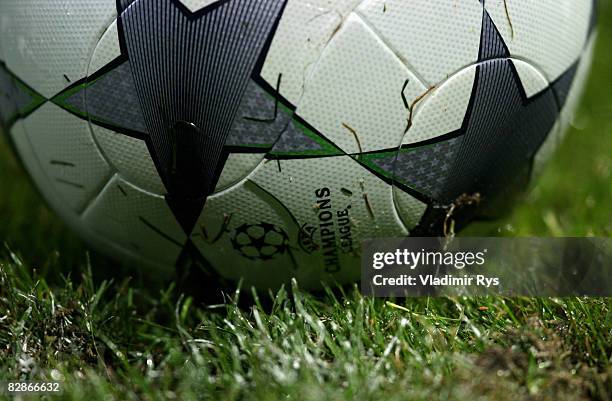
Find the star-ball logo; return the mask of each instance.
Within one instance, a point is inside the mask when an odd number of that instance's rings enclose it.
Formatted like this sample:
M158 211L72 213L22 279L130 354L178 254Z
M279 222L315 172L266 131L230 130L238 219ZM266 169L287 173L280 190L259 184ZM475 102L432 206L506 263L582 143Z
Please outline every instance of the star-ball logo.
M270 260L289 251L289 238L286 232L279 227L269 223L249 224L245 223L234 230L231 237L232 246L245 257L252 260Z

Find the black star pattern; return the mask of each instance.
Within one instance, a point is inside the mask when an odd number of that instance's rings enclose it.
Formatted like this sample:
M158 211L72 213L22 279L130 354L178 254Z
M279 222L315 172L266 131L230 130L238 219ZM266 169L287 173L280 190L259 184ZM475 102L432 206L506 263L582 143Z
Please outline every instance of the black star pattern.
M553 128L563 106L574 78L578 61L547 88L531 97L527 96L507 46L484 7L480 49L475 78L468 108L461 128L455 132L443 133L431 140L404 146L398 152L390 150L373 152L366 157L375 168L389 173L386 178L430 205L419 227L412 233L420 235L440 233L440 227L447 212L446 206L468 196L477 196L482 199L486 210L494 210L507 203L526 187L535 154ZM465 212L465 221L474 217L475 208ZM385 153L386 157L376 157Z
M246 120L240 113L251 104L265 105L274 111L276 105L268 100L266 91L276 92L259 76L287 0L219 0L193 13L178 0L117 0L118 26L121 56L85 79L77 82L52 100L72 113L93 123L132 137L144 140L158 172L167 190L166 201L186 234L190 235L209 195L213 193L230 151L236 147L236 136L241 132L263 131L266 135L266 145L272 146L289 121L285 118L272 121ZM255 151L264 153L268 150L257 149L258 143L253 143Z

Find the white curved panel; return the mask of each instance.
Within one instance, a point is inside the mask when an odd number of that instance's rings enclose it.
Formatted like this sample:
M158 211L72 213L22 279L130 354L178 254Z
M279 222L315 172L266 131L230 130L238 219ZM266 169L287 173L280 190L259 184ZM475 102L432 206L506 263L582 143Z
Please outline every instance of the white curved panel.
M411 127L402 140L402 145L420 142L440 136L448 134L461 128L470 102L477 67L473 66L461 71L433 90L417 104L414 113Z
M478 60L483 10L482 5L476 0L453 1L445 0L366 0L356 9L395 51L399 56L427 86L435 85L462 68Z
M84 0L80 1L48 0L2 0L0 18L0 31L4 41L6 62L10 69L19 72L20 78L46 97L50 98L68 86L86 75L90 56L99 39L116 14L116 0Z
M178 0L186 7L192 12L195 12L203 8L219 1L220 0Z
M117 22L115 19L104 33L93 52L90 63L88 68L87 75L91 75L121 55Z
M51 103L46 103L22 122L33 151L44 170L49 182L64 201L75 212L81 211L85 206L98 192L111 175L110 168L100 153L91 136L88 122L73 115Z
M514 0L486 0L486 8L504 39L513 57L527 60L537 68L541 70L549 81L554 81L576 61L582 52L586 42L593 2L589 0L540 0L536 1Z
M544 90L549 86L549 82L547 80L540 72L535 70L533 66L521 60L511 60L520 78L522 86L528 98Z
M306 82L323 51L341 27L346 17L360 0L311 0L307 1L299 0L289 0L287 4L269 52L266 59L262 73L263 77L271 86L275 88L279 75L283 74L280 89L280 93L294 105L298 105Z
M162 195L166 193L165 187L157 171L146 144L143 140L135 139L99 126L93 126L93 130L97 143L100 147L106 159L122 177L133 185L145 191L153 194Z
M86 210L82 217L83 223L99 235L104 237L122 247L139 254L142 259L149 263L173 266L182 250L186 238L164 199L141 191L116 175L115 175Z
M365 152L395 147L399 145L407 124L408 112L401 97L405 82L404 96L409 104L427 90L397 57L357 15L351 15L345 22L341 30L327 47L308 82L301 102L297 110L298 114L330 140L348 153Z

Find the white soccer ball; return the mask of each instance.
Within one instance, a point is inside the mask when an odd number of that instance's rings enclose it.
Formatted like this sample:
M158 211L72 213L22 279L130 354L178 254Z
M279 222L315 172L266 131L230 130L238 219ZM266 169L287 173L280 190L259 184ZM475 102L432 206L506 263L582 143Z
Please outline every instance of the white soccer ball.
M359 277L360 241L375 237L443 234L445 216L452 207L457 224L464 224L523 190L562 137L574 111L588 71L594 39L595 6L592 0L218 0L1 0L0 11L0 120L29 173L52 207L93 246L124 260L134 260L165 272L189 263L206 270L215 280L234 282L244 277L246 284L274 288L295 276L305 288L318 288L321 281L351 282Z

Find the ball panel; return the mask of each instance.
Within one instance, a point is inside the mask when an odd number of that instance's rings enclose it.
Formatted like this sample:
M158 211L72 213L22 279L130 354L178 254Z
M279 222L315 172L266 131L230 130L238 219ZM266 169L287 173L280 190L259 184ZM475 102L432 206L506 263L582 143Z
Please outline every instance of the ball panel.
M137 92L133 76L134 72L129 62L123 62L115 68L96 79L89 80L85 89L77 88L75 93L66 99L64 107L82 110L82 117L90 119L94 123L103 123L122 131L128 130L142 134L148 131L145 119ZM81 99L85 107L78 108L73 101Z
M263 89L254 81L250 80L244 93L234 120L226 141L226 146L242 148L248 148L252 150L260 149L262 153L273 146L287 125L291 117L290 113L278 104L277 100Z
M304 96L297 110L298 114L339 147L348 153L366 152L398 146L406 128L408 112L402 98L402 89L407 102L410 103L427 90L397 57L357 15L353 14L346 19L341 29L325 50L306 86Z
M133 186L116 174L104 188L83 214L82 219L83 224L89 227L99 235L103 236L127 250L138 254L140 258L149 263L173 266L177 259L187 238L186 238L167 205L163 197L157 196L144 192Z
M229 155L226 163L218 181L215 191L217 193L226 190L232 186L237 184L253 172L262 161L264 157L264 154L250 153L246 153L242 154L234 153Z
M62 197L56 190L52 181L50 181L32 148L29 138L22 121L17 121L12 126L9 132L10 138L21 161L36 187L40 192L49 206L65 221L76 231L90 240L92 237L87 235L87 229L79 222L79 215L68 207Z
M46 99L36 92L30 87L10 71L4 63L0 62L0 124L4 125L7 130L14 122L20 118L26 117L47 101Z
M337 32L348 14L360 0L338 0L331 2L327 0L313 0L309 1L297 0L289 0L267 56L262 73L263 78L274 88L280 73L283 77L280 92L289 102L295 105L299 104L306 82L324 49Z
M88 66L87 75L90 76L115 59L120 56L121 52L120 47L118 29L116 20L114 20L103 34L96 46Z
M205 7L217 2L221 0L179 0L180 2L192 12L196 12L200 10Z
M430 86L442 81L461 68L474 62L478 59L482 18L482 6L475 0L469 1L425 0L410 1L400 0L366 0L355 10L365 18L384 39L411 68L416 75L422 78L425 85Z
M104 236L93 231L94 227L83 221L79 215L66 206L65 202L45 173L43 168L34 154L22 121L18 121L11 127L10 136L23 163L34 183L50 206L65 222L96 250L112 256L119 260L128 260L132 262L141 263L151 267L155 274L166 274L173 271L173 266L156 259L144 260L140 252L121 246L119 242L115 241L116 237L125 227L117 232L110 232L110 236Z
M375 161L381 169L391 172L397 185L413 189L431 198L435 204L448 205L463 195L478 196L491 203L503 193L514 193L524 189L531 161L555 123L558 115L558 108L553 92L545 78L535 68L521 61L506 59L495 59L469 66L437 90L439 98L465 97L468 87L471 97L460 125L456 129L459 119L455 117L455 127L431 132L424 130L433 141L413 144L411 139L403 141L404 145L398 155L382 155ZM541 95L529 99L523 91L523 81L532 82L532 86L547 88ZM420 113L429 109L429 102L435 99L433 95L425 100L414 121L421 119ZM424 117L424 121L429 122L444 114L441 109ZM521 64L524 80L520 78L514 64ZM440 121L430 128L444 127ZM457 101L462 110L465 102ZM410 129L406 136L414 135Z
M18 71L22 79L46 97L51 97L86 75L89 57L97 42L110 22L116 14L116 2L112 0L91 0L68 2L61 0L3 0L0 33L4 40L5 61L11 70Z
M296 248L296 241L299 228L285 209L267 193L251 181L247 180L241 184L234 186L230 189L212 196L207 200L204 210L192 235L192 241L196 247L221 276L229 280L239 280L244 277L246 285L254 285L260 288L276 287L284 283L295 270L297 261L293 259L292 249ZM262 237L258 242L256 236L248 234L256 227L264 228L264 232L279 231L289 241L285 247L272 254L264 254L263 247L271 245Z
M522 86L528 98L545 90L549 85L549 83L542 73L536 70L532 65L520 60L513 59L513 64L520 78Z
M488 11L504 39L513 57L526 60L544 73L549 82L553 82L578 59L585 45L590 27L590 18L593 5L593 1L557 0L525 1L519 0L488 0L485 4Z
M46 103L22 122L32 147L32 153L37 158L54 190L59 194L64 201L66 206L76 212L82 211L88 202L95 197L98 192L111 175L110 168L100 153L91 136L88 122L78 118L51 103Z
M9 132L10 138L16 150L18 156L38 189L52 208L63 218L72 222L78 214L68 208L55 189L53 183L49 180L36 155L33 151L29 138L22 121L17 121L12 126Z
M472 94L476 68L465 68L454 75L439 85L418 103L413 114L412 125L402 140L403 145L424 141L458 130L462 126Z
M358 276L358 269L351 268L359 263L360 240L374 236L397 236L409 234L397 215L392 197L391 186L362 167L349 156L334 157L273 161L265 163L245 182L209 198L199 224L201 231L194 234L193 241L201 252L224 277L235 280L242 276L249 283L264 287L284 284L294 275L305 288L317 288L321 280L331 279L343 283L353 282ZM426 206L404 195L404 203L410 207L405 219L415 226ZM266 241L259 240L260 223L269 225L270 231L277 234L265 235ZM277 249L287 241L287 247L283 253Z
M407 233L397 218L391 197L391 186L367 170L350 156L339 156L278 161L280 168L276 162L272 161L264 165L250 178L280 201L291 212L300 226L317 220L321 208L318 204L324 199L328 199L324 206L331 205L333 212L348 210L352 226L354 227L354 246L358 248L358 241L371 235L403 235ZM323 193L329 192L328 195L318 196L316 192Z
M132 138L99 126L92 124L91 126L96 142L105 158L112 167L120 174L122 178L141 190L156 195L162 195L167 192L156 169L145 142L143 140Z

